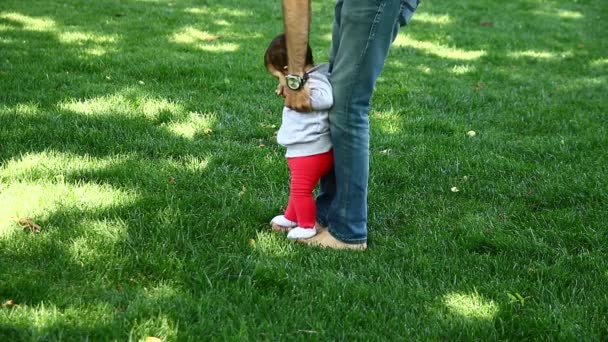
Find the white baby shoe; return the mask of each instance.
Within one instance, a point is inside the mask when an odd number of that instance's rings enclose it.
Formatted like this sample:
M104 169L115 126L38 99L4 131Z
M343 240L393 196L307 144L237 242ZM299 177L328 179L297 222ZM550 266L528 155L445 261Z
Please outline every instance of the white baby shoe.
M289 230L287 229L293 228L297 226L297 223L287 219L284 215L278 215L273 218L270 223L272 227L284 229Z
M290 230L287 236L287 238L293 240L308 239L316 235L317 231L314 227L310 228L305 228L297 227Z

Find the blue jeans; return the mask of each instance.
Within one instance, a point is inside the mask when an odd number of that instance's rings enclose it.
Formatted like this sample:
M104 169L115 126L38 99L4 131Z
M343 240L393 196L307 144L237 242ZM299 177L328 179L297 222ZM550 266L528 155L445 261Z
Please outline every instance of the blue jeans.
M376 81L382 69L390 47L399 30L400 23L399 18L406 4L401 0L337 0L330 53L331 82L333 87L334 103L329 115L331 137L334 151L334 167L320 182L321 190L316 200L317 210L317 221L328 228L332 236L346 243L361 243L367 241L367 200L369 169L369 143L370 137L369 116L370 102Z

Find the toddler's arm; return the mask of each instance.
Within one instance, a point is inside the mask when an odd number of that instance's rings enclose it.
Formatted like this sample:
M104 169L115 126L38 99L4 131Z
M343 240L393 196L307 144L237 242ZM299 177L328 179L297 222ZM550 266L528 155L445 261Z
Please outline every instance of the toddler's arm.
M311 107L315 111L325 111L330 109L333 105L333 94L332 90L331 85L328 80L320 80L312 78L308 81L310 88Z

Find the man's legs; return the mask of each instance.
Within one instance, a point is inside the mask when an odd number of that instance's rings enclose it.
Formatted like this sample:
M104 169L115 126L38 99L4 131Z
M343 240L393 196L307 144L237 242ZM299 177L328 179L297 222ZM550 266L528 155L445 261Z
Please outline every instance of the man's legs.
M330 113L330 127L335 159L334 170L321 180L321 193L317 199L318 217L319 223L327 226L332 236L347 243L364 243L367 239L367 191L369 172L369 111L371 98L376 80L379 75L396 32L397 22L401 4L400 0L337 0L330 61L332 73L331 78L334 96L334 105Z
M336 193L336 182L333 167L327 174L320 179L320 192L316 199L317 213L317 221L322 227L327 227L329 210ZM337 0L335 7L334 20L332 34L332 41L329 53L330 71L334 64L335 57L337 53L339 42L341 15L342 6L344 1L342 0Z

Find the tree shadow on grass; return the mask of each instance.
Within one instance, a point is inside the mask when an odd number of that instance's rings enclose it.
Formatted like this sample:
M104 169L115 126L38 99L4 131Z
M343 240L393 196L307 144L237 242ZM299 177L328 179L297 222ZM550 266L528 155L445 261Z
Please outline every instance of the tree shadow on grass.
M0 61L2 89L0 160L6 168L38 155L48 158L32 168L3 177L12 185L29 181L55 186L63 182L74 189L100 184L130 194L125 201L90 207L68 201L34 218L45 230L40 235L16 235L9 240L0 239L0 260L5 277L0 293L32 308L51 302L62 314L72 309L75 313L99 306L107 318L104 323L90 322L72 329L69 319L38 328L41 334L124 339L126 332L133 328L137 339L170 322L163 336L174 337L172 327L179 326L181 331L235 336L244 322L254 325L277 322L277 312L293 318L306 314L333 317L345 315L362 327L372 318L395 331L408 333L402 314L425 314L425 304L441 297L438 316L449 316L444 323L447 333L438 338L475 335L496 336L491 325L498 321L513 322L502 337L516 330L520 316L505 314L507 306L499 303L499 314L459 322L458 302L492 308L491 301L518 283L516 271L503 275L494 266L499 258L547 258L548 245L532 245L512 256L521 240L497 240L466 228L477 220L454 218L462 227L451 232L436 232L438 238L468 242L463 246L443 244L419 230L428 243L423 251L397 245L397 239L416 235L400 231L409 214L387 215L373 225L390 224L382 249L366 263L356 256L323 253L325 260L298 249L278 248L279 238L259 232L278 207L277 193L287 190L276 185L276 179L285 179L286 171L276 166L282 159L272 140L273 129L248 122L277 123L276 115L267 115L269 97L254 96L249 107L233 101L246 92L235 92L235 75L241 75L251 93L269 89L272 81L262 81L250 71L251 65L260 65L261 48L281 24L276 1L267 15L255 16L236 8L236 2L200 6L187 3L115 2L85 11L100 11L99 19L91 21L81 13L49 5L44 10L12 4L10 11L20 15L0 16L0 24L11 27L11 36L0 43L8 58ZM527 62L539 69L554 68L578 55L562 57L563 37L557 33L535 45L535 40L494 34L505 22L494 18L492 27L478 25L489 10L472 4L467 18L455 15L439 32L443 42L424 33L435 27L433 21L412 23L411 39L395 47L385 73L419 72L418 64L428 64L434 83L446 82L451 74L471 84L471 98L479 91L472 88L489 72L500 81L525 84ZM459 123L421 122L419 127L424 133L449 139L461 128ZM403 84L390 89L380 82L379 107L404 106ZM423 112L449 111L455 99L436 100L409 96L412 105ZM376 179L396 194L409 180L395 168ZM345 336L343 323L319 320L310 324L328 337ZM487 94L461 110L485 108L500 102L499 94ZM424 193L426 184L451 172L447 166L407 190ZM545 24L531 24L523 28L558 28L561 20L550 15ZM476 274L461 284L452 284L446 275L461 276L464 269ZM537 15L525 12L509 26L533 22ZM516 70L487 71L496 64L518 62ZM478 297L469 294L470 288L488 283L497 286L493 294L487 284ZM60 161L88 160L79 167L58 167ZM296 331L302 327L284 322L273 331ZM11 331L31 329L23 315ZM534 277L547 276L552 268L526 275L532 286ZM566 31L582 28L577 20L571 20ZM402 58L412 57L413 64L390 64ZM324 295L322 307L307 295ZM444 265L444 278L438 277L436 265ZM543 308L525 313L532 317L543 314ZM466 36L473 31L484 40L471 40ZM375 196L372 203L383 203L386 196ZM27 25L40 25L43 31L29 30ZM361 330L352 332L352 337L363 336ZM458 30L473 23L475 29ZM447 195L441 204L451 204ZM599 84L592 93L603 90Z
M15 309L15 323L8 333L61 335L65 334L89 338L106 334L121 339L129 329L159 330L159 316L167 320L170 327L195 325L212 336L230 325L220 327L204 317L217 314L224 319L231 316L237 322L238 303L230 300L239 291L249 295L253 291L285 290L286 282L268 282L277 269L279 257L265 254L272 249L254 235L261 225L267 228L267 217L272 214L276 205L274 200L258 199L254 194L242 193L242 184L229 180L232 170L219 167L210 159L205 170L194 170L180 164L160 163L135 157L102 167L63 171L61 180L82 196L93 191L114 188L133 194L125 198L109 199L110 204L73 203L59 199L50 213L33 218L44 230L39 234L33 235L16 231L0 239L0 262L5 280L0 289L1 296L25 307ZM84 321L64 330L79 311L90 312L99 306L106 325ZM29 311L57 320L56 324L26 324L21 317ZM51 169L38 183L56 187L55 169ZM280 262L292 262L300 253L293 251L280 256ZM103 188L84 191L91 184L104 184ZM124 172L134 174L125 183ZM39 173L29 169L27 178ZM250 242L253 237L258 241L255 249ZM245 185L249 188L258 188L259 184ZM57 318L53 313L63 313Z
M215 3L183 2L177 3L122 1L80 8L78 2L61 4L41 2L37 4L5 3L0 21L8 38L1 42L5 53L0 65L2 72L2 102L8 105L33 102L52 106L65 99L103 96L126 86L137 86L161 96L169 94L189 107L205 98L202 93L215 98L206 105L211 108L219 104L217 99L231 92L230 80L239 74L246 83L240 84L252 86L249 70L253 65L261 69L261 48L269 38L274 26L267 23L274 21L279 27L281 18L276 16L275 4L268 4L266 12L256 15L229 2Z
M401 77L397 87L393 80L379 101L413 93L422 98L432 96L431 108L444 111L467 110L490 102L499 103L502 89L509 89L526 97L532 96L558 99L574 95L593 96L596 103L606 86L605 79L602 85L592 85L586 95L567 86L583 74L595 76L588 64L592 59L602 57L598 53L594 35L596 25L601 25L596 11L601 9L589 5L569 4L557 2L516 1L505 4L496 4L496 9L483 4L459 4L459 13L450 13L434 3L424 4L419 9L419 20L415 17L410 27L406 27L396 41L384 73L401 73L405 75L422 74L426 77ZM462 98L453 98L453 93L462 93L462 89L468 89L469 96ZM444 94L427 94L434 89L442 89ZM543 90L542 94L526 94L525 92ZM417 94L415 89L425 89L426 93ZM417 83L415 78L425 80Z

